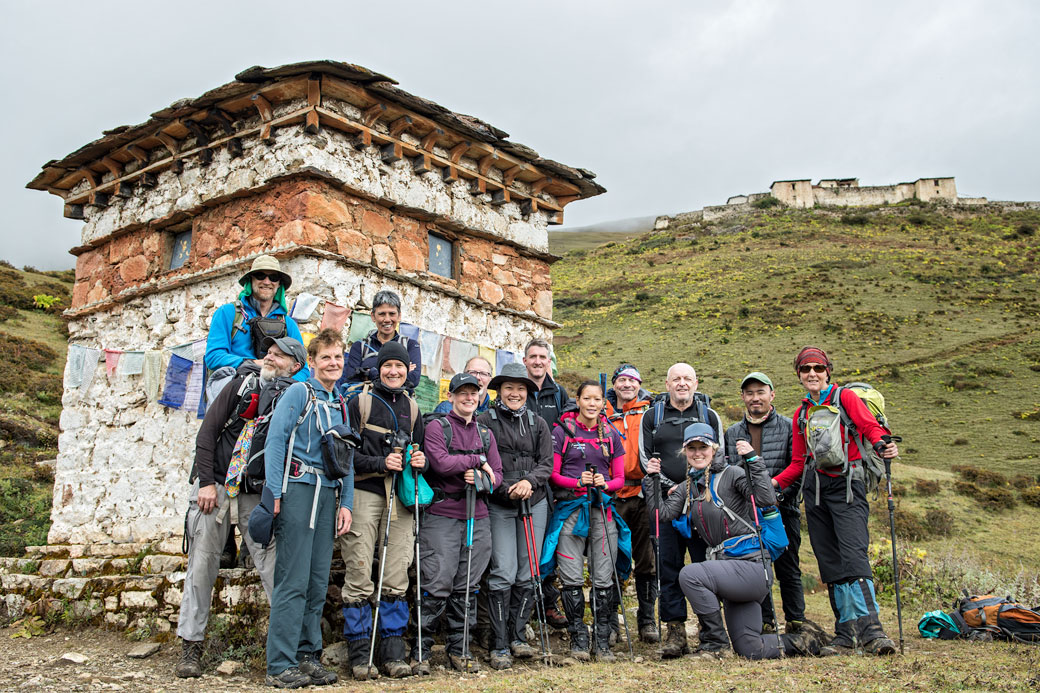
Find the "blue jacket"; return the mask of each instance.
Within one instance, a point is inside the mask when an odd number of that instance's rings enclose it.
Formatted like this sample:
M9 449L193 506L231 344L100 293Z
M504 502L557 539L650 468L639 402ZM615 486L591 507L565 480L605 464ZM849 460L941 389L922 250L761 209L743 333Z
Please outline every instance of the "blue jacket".
M351 346L346 359L343 375L337 384L341 386L347 384L367 381L376 382L380 379L377 366L379 349L382 345L376 336L377 332L373 329L365 339L354 342ZM414 368L410 369L406 378L405 389L413 391L418 384L420 379L422 362L420 345L417 339L408 339L407 347L410 363ZM392 340L400 342L405 338L396 331Z
M281 497L286 457L286 446L298 419L307 406L310 396L307 385L313 388L317 402L298 427L293 443L292 457L312 467L322 468L320 436L317 420L317 410L321 410L323 425L327 428L329 424L325 414L326 410L331 418L331 425L343 423L343 416L339 401L337 388L331 393L314 377L305 383L297 382L290 386L279 398L272 416L265 447L265 485L277 500ZM339 506L352 509L354 490L354 473L352 465L349 475L340 480L330 481L321 476L322 486L341 487ZM316 474L307 473L298 478L290 477L289 482L315 484Z
M541 554L540 573L544 576L554 573L556 560L555 554L564 523L574 512L580 512L579 517L572 530L573 536L588 537L590 526L590 516L591 504L586 497L563 501L556 501L553 514L547 525ZM618 512L614 511L611 498L600 493L600 498L607 498L606 510L613 518L617 526L618 533L617 550L615 558L615 566L620 582L626 580L630 574L632 552L631 531Z
M245 316L241 327L232 338L232 332L237 310L234 302L223 305L215 311L210 324L204 361L206 368L211 371L226 366L237 368L245 359L256 359L262 356L253 353L249 326L245 323L259 314L249 298L239 298ZM280 304L276 302L267 317L285 315L287 336L303 342L299 327ZM310 375L306 365L293 377L297 380L306 381Z

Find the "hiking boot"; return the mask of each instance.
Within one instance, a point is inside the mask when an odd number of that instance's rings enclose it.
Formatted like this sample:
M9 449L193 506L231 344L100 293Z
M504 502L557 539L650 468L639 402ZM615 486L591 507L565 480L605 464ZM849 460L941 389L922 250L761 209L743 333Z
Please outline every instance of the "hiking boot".
M202 676L201 662L201 658L203 651L203 641L196 641L182 640L182 651L181 656L175 668L175 676L182 678L191 678Z
M864 644L863 649L865 653L880 656L893 655L896 651L896 647L893 641L886 636L882 636Z
M566 629L568 625L568 618L554 606L545 610L546 624L551 627L558 630Z
M593 653L598 661L612 662L616 660L611 650L611 637L617 624L616 606L610 594L612 590L599 588L595 591L597 611L593 614L594 620L594 633L593 638L594 642Z
M480 673L481 669L479 662L473 657L464 657L459 655L449 654L449 662L452 668L464 674Z
M511 668L513 663L511 654L509 649L500 649L498 650L491 650L489 657L489 663L492 669L498 670L502 670Z
M782 635L780 639L785 654L789 655L812 656L819 656L821 653L821 640L817 635L806 630L795 633L787 633Z
M670 659L677 658L689 653L689 647L684 621L667 622L667 635L661 650L662 659Z
M589 631L583 620L585 608L584 594L581 587L569 587L562 590L561 596L567 615L567 629L570 635L570 656L581 662L590 662L589 646Z
M316 656L312 654L301 655L298 667L299 671L310 677L310 683L317 686L335 684L338 680L338 675L326 668Z
M420 661L413 659L410 665L412 675L417 676L429 676L431 673L430 665L428 659Z
M819 657L843 656L850 656L855 655L855 648L837 644L832 644L828 645L825 645L820 648Z
M391 678L403 678L413 675L412 667L406 662L402 660L392 660L383 662L381 667L383 674Z
M379 673L378 669L375 665L369 666L370 640L366 638L352 641L348 643L350 665L351 667L351 674L354 679L360 681L379 679Z
M776 629L772 622L763 622L761 630L762 634L776 634ZM792 632L790 629L790 624L788 624L787 632Z
M641 642L654 644L660 642L660 634L657 628L656 624L651 623L649 624L645 624L639 627L639 638Z
M276 675L268 674L265 678L265 684L272 687L292 689L305 687L310 685L312 681L310 676L302 672L299 668L294 666L286 669Z
M532 646L526 642L519 640L510 643L510 650L513 657L517 659L527 659L532 658L538 654L538 651Z
M725 658L726 654L726 649L722 648L711 648L699 647L693 652L691 656L698 659L713 661L719 661Z

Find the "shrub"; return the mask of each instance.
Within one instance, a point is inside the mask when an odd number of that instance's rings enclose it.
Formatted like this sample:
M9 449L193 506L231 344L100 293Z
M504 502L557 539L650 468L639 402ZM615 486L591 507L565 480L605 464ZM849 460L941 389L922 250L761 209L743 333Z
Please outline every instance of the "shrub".
M0 267L12 269L16 269L13 264L12 264L8 261L4 260L0 260Z
M1017 489L1022 490L1030 488L1037 484L1040 480L1036 478L1021 474L1013 477L1010 482L1013 487Z
M952 441L952 446L964 446L968 445L968 440L964 438L958 438Z
M845 214L841 216L840 221L845 224L862 226L868 224L870 220L866 214L859 213L861 214Z
M951 532L953 524L953 516L948 512L940 508L931 508L926 511L922 525L926 528L931 536L948 536Z
M1020 495L1023 502L1029 505L1040 508L1040 486L1035 486L1033 487L1022 490Z
M972 498L978 502L979 506L986 510L997 511L1009 509L1016 506L1017 502L1012 492L1007 488L980 488L974 484L966 481L956 481L955 490L959 493Z
M1023 236L1030 236L1034 235L1036 231L1035 227L1029 224L1021 224L1016 231L1018 235Z
M759 209L766 209L781 205L780 200L770 195L752 203L752 207Z
M925 496L932 496L937 495L940 491L940 486L939 482L934 480L918 479L915 484L915 489L918 495Z
M0 323L16 317L19 315L17 309L11 306L0 304Z

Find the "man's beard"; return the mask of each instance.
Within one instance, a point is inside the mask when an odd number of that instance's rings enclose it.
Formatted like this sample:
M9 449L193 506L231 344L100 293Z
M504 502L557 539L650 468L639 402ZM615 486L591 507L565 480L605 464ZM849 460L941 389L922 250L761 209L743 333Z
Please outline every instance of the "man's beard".
M261 381L265 383L283 375L276 368L265 365L261 366L260 375Z

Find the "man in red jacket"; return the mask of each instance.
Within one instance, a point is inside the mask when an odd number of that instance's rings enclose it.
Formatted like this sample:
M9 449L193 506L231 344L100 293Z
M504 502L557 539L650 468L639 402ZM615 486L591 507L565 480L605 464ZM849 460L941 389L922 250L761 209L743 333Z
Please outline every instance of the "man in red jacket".
M795 412L793 419L797 423L792 438L792 463L772 480L775 487L786 488L802 476L804 481L802 490L811 545L816 556L822 581L827 584L832 609L835 615L835 636L826 654L852 653L857 643L866 652L878 655L895 654L895 645L885 634L880 623L868 553L869 537L867 524L869 509L859 448L842 424L841 430L847 449L847 473L840 467L821 467L807 448L807 428L800 418L810 407L824 405L839 407L848 415L858 432L885 458L895 458L898 453L897 444L881 440L887 433L855 393L829 383L833 365L823 349L809 346L802 349L794 361L795 371L807 394Z

